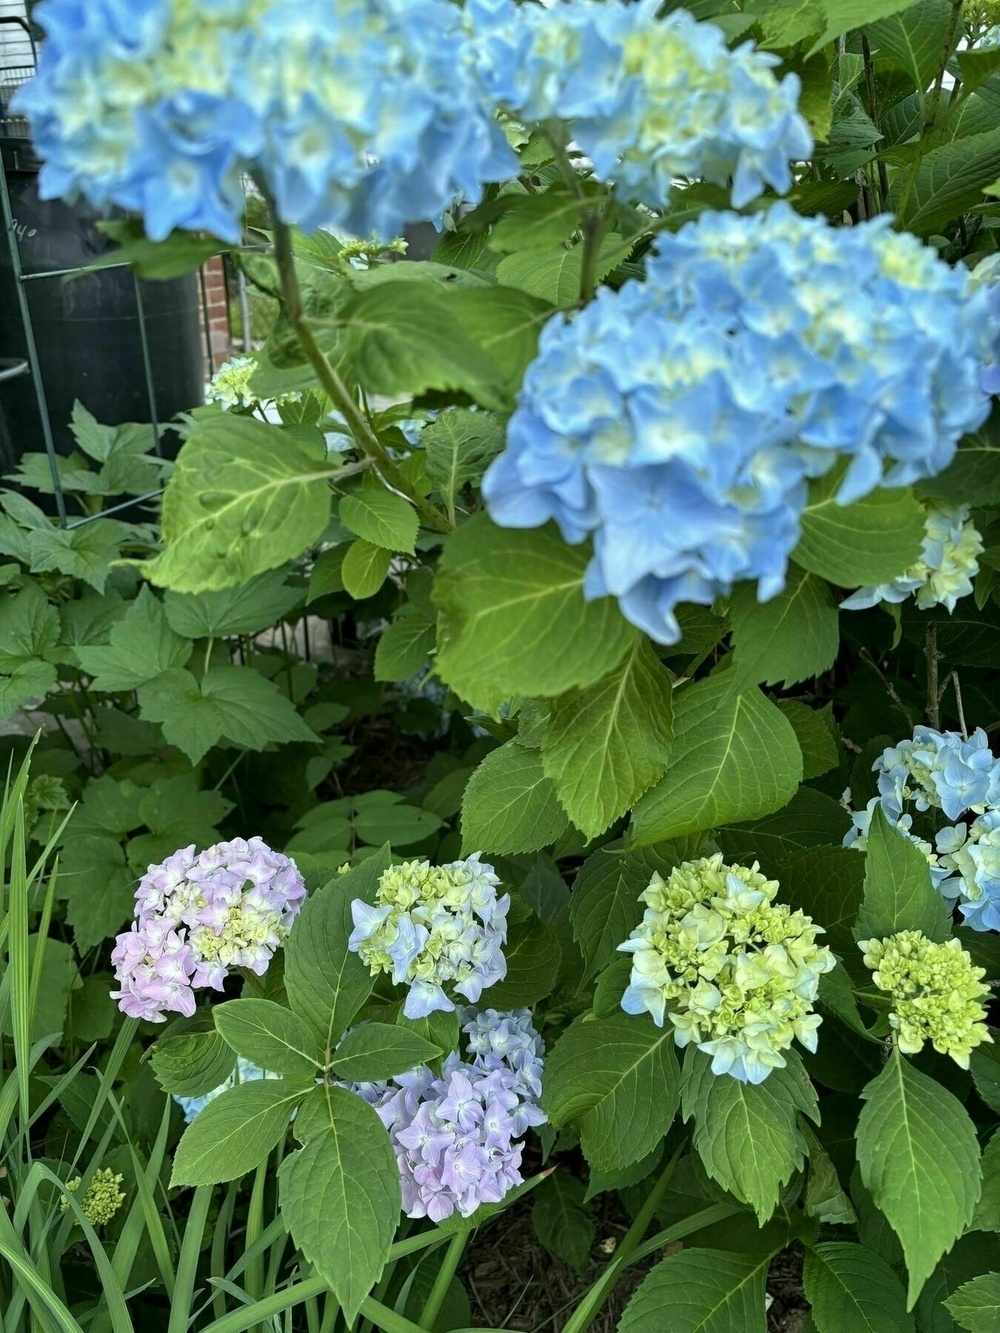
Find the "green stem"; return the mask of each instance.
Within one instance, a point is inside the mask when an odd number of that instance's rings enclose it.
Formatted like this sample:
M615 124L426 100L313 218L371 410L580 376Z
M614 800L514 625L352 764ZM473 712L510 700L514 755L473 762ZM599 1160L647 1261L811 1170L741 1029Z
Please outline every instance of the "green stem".
M955 48L962 19L963 0L951 0L951 16L944 43L943 52L929 100L922 121L920 135L921 142L936 125L945 75L948 60ZM923 154L918 151L911 164L902 198L896 213L897 224L903 226L908 206L916 180Z
M927 712L928 724L935 730L940 730L940 707L942 692L939 683L939 664L941 657L937 643L937 624L931 621L926 631L925 654L927 665Z
M317 342L304 309L294 261L290 228L273 216L275 257L279 273L286 314L327 396L343 418L358 447L371 460L386 484L410 500L429 524L440 531L449 532L453 526L444 514L413 488L393 461L346 385Z
M438 1269L433 1285L425 1303L421 1319L421 1327L427 1330L432 1330L441 1311L450 1286L465 1250L469 1235L468 1231L464 1230L454 1235Z
M583 223L583 249L581 265L580 304L585 305L592 300L596 291L598 279L597 272L602 246L609 229L614 211L613 205L610 200L601 214L588 213Z

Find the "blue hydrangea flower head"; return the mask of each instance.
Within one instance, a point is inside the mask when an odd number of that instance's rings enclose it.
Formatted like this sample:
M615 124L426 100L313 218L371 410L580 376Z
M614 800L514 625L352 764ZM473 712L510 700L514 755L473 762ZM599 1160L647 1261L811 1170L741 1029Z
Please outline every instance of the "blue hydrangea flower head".
M821 930L803 913L773 902L778 886L753 867L724 864L720 853L678 866L665 881L657 872L639 899L646 904L643 920L619 950L632 954L632 977L620 1003L628 1014L648 1012L659 1027L670 1019L678 1047L693 1043L712 1058L712 1072L756 1084L787 1063L784 1054L795 1039L814 1052L821 1018L813 1012L820 976L835 966L833 953L816 942Z
M44 165L40 184L45 198L81 193L99 208L114 205L142 213L150 237L160 240L176 227L206 230L238 243L246 172L265 183L281 219L309 231L324 226L391 238L408 222L438 218L459 194L476 202L484 182L515 175L517 165L468 60L460 10L445 0L208 0L46 0L35 13L46 33L36 78L18 95L17 109L28 117Z
M968 275L949 266L911 236L894 233L888 218L838 229L779 204L751 217L710 212L656 243L644 282L628 281L617 291L605 289L570 321L559 314L545 326L509 425L505 452L487 470L483 490L493 519L502 526L532 527L553 519L571 543L593 534L595 551L585 589L587 596L615 595L626 617L662 643L678 640L675 606L684 600L708 605L742 579L756 580L761 601L781 591L807 499L807 481L840 466L837 502L850 503L879 486L904 486L947 467L962 435L983 423L991 406L979 378L989 347L985 290L970 291Z
M196 1097L186 1097L174 1095L173 1099L183 1112L185 1123L190 1124L202 1110L224 1092L238 1084L266 1079L281 1079L281 1074L266 1071L243 1057L238 1057L235 1069L222 1084L206 1093Z
M567 121L570 135L603 179L612 180L624 195L653 207L665 206L679 177L698 178L726 186L732 177L732 202L740 208L761 194L766 184L783 193L792 185L789 161L809 157L813 140L798 107L800 81L791 73L779 82L772 71L779 59L748 42L730 52L720 29L680 9L660 18L660 0L628 4L618 0L563 0L549 7L503 0L472 0L466 9L479 74L492 99L526 122Z
M422 1018L435 1011L452 1011L456 1006L443 989L447 985L475 1004L485 989L506 976L506 961L502 951L506 941L509 895L497 896L498 876L477 854L437 868L424 861L391 866L380 877L373 906L359 899L352 904L354 928L348 943L375 975L390 972L393 982L409 987L403 1011L408 1018Z

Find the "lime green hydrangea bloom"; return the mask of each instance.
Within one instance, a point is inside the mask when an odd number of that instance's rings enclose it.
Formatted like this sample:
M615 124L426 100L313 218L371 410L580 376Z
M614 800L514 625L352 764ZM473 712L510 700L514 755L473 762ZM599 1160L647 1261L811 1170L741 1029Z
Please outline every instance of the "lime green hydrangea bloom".
M820 976L835 966L833 953L816 942L822 930L806 915L774 901L778 886L753 867L724 864L721 854L679 865L665 881L657 872L639 899L647 904L642 922L619 949L633 954L632 978L621 1003L627 1013L649 1012L659 1027L669 1015L679 1047L691 1043L712 1056L712 1071L752 1083L761 1083L773 1069L786 1066L783 1053L797 1038L808 1050L815 1050L820 1017L813 1012Z
M93 1226L103 1225L111 1221L118 1211L127 1196L119 1189L124 1177L108 1168L97 1169L79 1205L86 1220ZM68 1194L76 1194L83 1180L78 1176L66 1183L65 1188ZM60 1212L66 1212L69 1207L69 1198L65 1193L60 1202Z
M209 402L219 403L223 411L237 410L248 411L257 408L263 402L251 387L251 381L259 365L254 356L237 356L224 363L212 377L207 396ZM276 396L273 400L278 406L301 400L301 395L297 390Z
M918 931L904 931L880 940L861 940L858 947L863 951L865 965L873 971L874 984L891 996L892 1008L889 1017L900 1052L916 1055L929 1040L936 1051L953 1059L967 1070L972 1049L992 1040L984 1021L987 1014L983 1003L990 989L981 982L985 970L974 966L971 957L955 937L937 944Z

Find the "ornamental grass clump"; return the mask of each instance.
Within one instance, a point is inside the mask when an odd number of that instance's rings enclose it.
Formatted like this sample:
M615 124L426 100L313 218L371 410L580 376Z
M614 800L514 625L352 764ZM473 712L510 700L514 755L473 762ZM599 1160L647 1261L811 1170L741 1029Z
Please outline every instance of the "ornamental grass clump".
M820 1017L812 1011L821 975L836 966L833 954L816 940L822 929L803 913L774 902L778 886L753 867L724 864L721 852L711 857L680 864L665 880L656 872L639 899L647 905L642 922L618 949L633 955L631 979L620 1004L631 1014L648 1012L659 1027L670 1018L678 1047L693 1043L712 1058L712 1072L756 1085L787 1063L783 1054L797 1038L809 1051L815 1051Z
M986 971L973 965L972 958L955 937L937 944L918 931L909 929L880 940L861 940L858 945L877 987L890 995L892 1007L888 1017L900 1052L917 1055L928 1040L939 1054L948 1056L964 1069L968 1069L971 1052L979 1045L993 1040L985 1024L986 1012L984 1002L990 991L981 981Z
M129 1017L162 1022L169 1011L192 1017L196 1008L195 990L206 987L221 990L230 971L239 967L261 976L284 941L306 895L305 884L293 860L270 849L259 837L219 843L198 854L192 845L149 867L136 890L135 920L130 931L117 935L112 961L120 988L111 995Z
M393 983L409 987L403 1011L407 1018L422 1018L435 1011L452 1011L456 1006L443 987L448 986L475 1004L484 990L507 975L504 953L510 896L496 897L500 882L491 865L481 862L479 852L467 858L436 867L422 860L389 867L379 879L373 906L358 898L352 905L354 928L348 943L374 975L391 972Z

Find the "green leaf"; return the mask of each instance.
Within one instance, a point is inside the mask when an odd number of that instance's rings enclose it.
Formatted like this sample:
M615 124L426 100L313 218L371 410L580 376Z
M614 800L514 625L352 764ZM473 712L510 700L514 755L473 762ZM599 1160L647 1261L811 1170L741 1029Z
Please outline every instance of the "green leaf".
M306 604L310 604L322 597L344 591L342 568L347 549L347 545L339 545L331 549L324 550L317 558L311 572Z
M601 834L662 776L670 756L673 728L671 679L644 636L636 636L631 650L611 674L587 689L571 691L554 702L542 743L542 767L555 786L557 797L574 824L591 838Z
M125 853L117 840L111 837L82 835L67 840L60 859L58 893L67 899L66 920L73 928L75 945L82 954L118 932L126 920L133 915L136 877L126 862Z
M910 8L916 0L820 0L818 7L823 17L824 28L822 34L811 49L809 55L845 33Z
M554 314L551 304L515 288L498 285L482 288L465 288L451 292L451 308L464 329L466 336L472 339L486 352L506 387L508 398L512 401L528 365L535 358L540 329Z
M821 712L799 701L784 699L776 701L778 707L792 725L803 756L803 777L806 781L827 772L839 763L839 755L837 741L830 724Z
M903 12L867 25L867 35L871 47L909 75L914 87L921 93L930 88L942 66L951 29L952 7L948 0L915 0Z
M427 1064L442 1054L442 1048L425 1039L410 1029L390 1024L366 1022L347 1034L336 1048L333 1059L335 1072L343 1081L360 1082L382 1081L407 1072L418 1065Z
M109 692L136 689L173 668L183 668L191 656L192 643L170 627L163 605L147 587L143 587L120 621L111 628L108 646L79 646L75 651L81 668L92 677L92 689Z
M150 1063L157 1081L164 1092L173 1095L189 1097L201 1096L220 1087L233 1072L236 1063L233 1051L216 1031L207 1030L199 1032L162 1038L151 1048Z
M972 1052L970 1066L976 1090L985 1103L991 1110L1000 1113L1000 1052L995 1045L981 1047Z
M654 870L667 874L683 857L664 856L657 854L658 849L641 850L627 854L620 850L603 848L592 855L581 867L574 882L569 909L574 934L587 965L587 977L622 957L616 947L626 940L641 920L644 908L638 897L648 886Z
M623 619L613 598L584 601L583 584L590 553L584 548L565 544L552 524L540 529L519 530L496 527L485 515L475 515L450 536L443 550L432 597L440 610L437 670L441 678L472 705L493 712L508 696L549 697L591 685L602 678L622 659L634 639L634 629Z
M785 864L802 849L834 845L840 848L845 834L851 826L850 817L837 800L809 787L801 787L784 809L753 822L737 825L721 830L718 836L719 845L730 859L751 861L757 859L772 877L783 878Z
M775 1211L783 1187L805 1161L806 1145L798 1116L803 1115L818 1123L819 1115L816 1093L798 1058L789 1052L786 1067L773 1070L765 1081L756 1085L712 1074L710 1058L691 1045L686 1051L683 1065L682 1114L685 1121L694 1120L693 1143L709 1176L741 1202L752 1206L761 1226Z
M912 565L920 556L924 534L924 513L908 488L877 489L861 500L845 506L838 505L835 496L841 476L835 471L812 487L809 505L803 515L801 538L791 557L800 567L841 587L876 585L890 581Z
M740 692L757 683L790 685L818 676L829 668L836 658L839 646L839 626L837 612L828 583L803 570L789 569L785 590L768 602L758 603L755 585L745 582L738 584L729 603L735 661L731 678L733 691Z
M803 910L825 929L829 945L838 953L857 956L856 943L851 929L862 903L866 868L865 858L857 849L838 846L819 846L792 850L780 869L780 898Z
M297 426L279 427L233 413L213 413L197 419L179 455L162 500L162 533L167 549L141 567L151 582L180 592L197 593L244 584L257 575L283 565L321 537L330 516L330 490L324 483L338 474L329 461L323 437L315 427Z
M861 1093L865 1104L857 1126L857 1154L863 1182L901 1242L909 1275L907 1309L911 1308L937 1263L970 1224L980 1192L980 1159L975 1127L958 1098L917 1070L894 1049L882 1071Z
M226 249L223 242L184 231L173 231L162 241L149 240L140 221L131 219L101 221L95 225L115 242L118 248L96 258L87 267L92 268L128 263L139 277L162 280L178 277L199 268Z
M854 1225L857 1221L856 1213L838 1178L835 1166L820 1141L810 1128L803 1126L808 1156L808 1176L803 1204L807 1215L829 1225Z
M166 591L164 602L167 621L176 632L191 639L211 638L253 634L270 627L285 618L302 601L302 590L285 584L286 570L276 570L265 573L243 585L218 591L189 594Z
M658 1029L649 1018L622 1015L602 1020L577 1019L547 1055L542 1105L555 1127L577 1124L586 1161L599 1170L615 1170L644 1158L663 1138L673 1121L680 1097L680 1076L674 1049L674 1028Z
M716 1250L692 1248L676 1253L661 1261L646 1278L627 1306L618 1326L619 1333L700 1333L767 1333L765 1282L770 1259L768 1254L754 1256Z
M960 1327L970 1333L995 1333L1000 1324L1000 1274L992 1272L979 1276L964 1284L944 1303Z
M359 538L346 549L340 568L340 576L345 590L356 600L363 600L374 595L382 586L388 574L393 554L389 551Z
M55 684L57 675L55 666L40 660L22 662L13 667L9 675L0 676L0 721L6 720L11 714L31 701L45 695L51 686Z
M343 497L340 502L338 513L341 521L351 532L376 546L384 548L391 552L398 551L413 554L419 526L418 514L408 501L376 482L366 480L360 491Z
M515 203L491 229L488 242L490 249L503 252L532 251L553 247L570 238L580 228L583 205L581 201L560 183L539 194L526 195Z
M346 334L346 353L356 377L369 394L417 396L430 390L460 390L487 407L502 406L505 398L499 373L488 353L465 333L453 305L453 294L437 281L398 281L368 287L347 303L340 315Z
M13 673L18 667L27 665L38 666L37 660L57 646L60 638L60 621L58 613L37 584L30 583L10 597L5 594L0 601L0 670Z
M376 681L403 681L411 679L425 666L437 639L435 622L409 603L380 637L376 647L374 674Z
M324 1102L324 1117L312 1116L313 1131L304 1147L285 1159L278 1172L280 1211L298 1248L332 1288L348 1325L352 1324L361 1304L382 1274L399 1218L400 1202L399 1172L390 1139L374 1110L347 1089L326 1086L311 1093L312 1100Z
M311 1074L325 1062L314 1032L306 1021L283 1006L266 999L242 998L214 1006L211 1012L218 1032L235 1052L267 1071L284 1074Z
M308 1090L308 1085L283 1079L255 1081L236 1085L209 1102L185 1131L176 1149L170 1187L220 1183L236 1179L259 1166L283 1136L292 1112Z
M984 1150L981 1164L982 1176L982 1191L969 1229L1000 1233L1000 1132L993 1134Z
M221 666L210 668L199 682L188 670L177 668L162 673L140 689L141 718L162 724L165 739L183 751L196 764L210 748L224 739L248 750L261 750L270 742L319 740L277 686L251 667Z
M324 1041L324 1050L331 1053L372 990L373 978L356 953L350 951L346 944L354 925L350 906L355 897L373 903L378 881L390 858L385 847L353 869L308 896L292 928L284 950L284 980L291 1008L314 1027Z
M992 416L978 432L966 436L960 443L955 457L950 465L935 477L922 481L918 488L920 496L948 504L965 504L969 496L975 496L977 504L988 505L1000 504L1000 423Z
M544 1247L580 1273L586 1268L596 1236L596 1229L584 1201L585 1191L582 1182L565 1170L557 1170L543 1181L535 1192L532 1210L532 1224L536 1235Z
M510 741L487 755L474 772L466 785L462 801L462 844L465 853L476 850L497 854L536 851L551 844L565 831L568 822L557 800L553 783L544 773L539 753Z
M926 857L903 832L889 824L880 805L875 805L867 840L864 895L855 933L858 939L884 938L902 930L918 930L937 942L947 940L951 934L951 909L943 896L933 886Z
M804 1289L819 1333L841 1333L848 1328L853 1333L914 1333L914 1320L907 1312L903 1287L888 1263L874 1251L862 1245L828 1241L806 1250L804 1270Z
M791 726L775 705L756 689L734 696L724 673L689 685L678 692L675 702L674 758L663 779L641 798L634 809L630 837L639 846L724 824L758 817L780 808L793 797L802 775L802 757Z
M120 557L120 547L129 530L125 524L113 519L99 519L71 528L48 526L31 531L26 538L31 572L57 571L87 583L99 592L103 592L110 572L111 563Z
M982 203L985 188L994 182L1000 172L1000 129L992 129L947 142L927 152L920 161L908 202L903 206L909 168L898 170L890 188L889 204L905 227L919 236L932 236L949 222Z
M503 449L504 433L496 417L490 413L452 406L421 431L419 442L425 453L425 469L428 477L440 491L450 514L454 513L456 496L466 484L481 480L487 464Z
M497 267L497 282L523 291L558 306L572 306L580 300L584 246L576 245L569 249L563 247L525 251L507 256ZM620 236L611 236L603 248L596 264L595 275L599 282L630 254L634 244L633 240L623 241Z
M507 1011L532 1005L551 993L558 979L562 950L557 936L535 919L529 919L511 925L504 951L507 963L507 975L490 989L488 999L490 1006L498 1010Z

